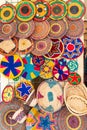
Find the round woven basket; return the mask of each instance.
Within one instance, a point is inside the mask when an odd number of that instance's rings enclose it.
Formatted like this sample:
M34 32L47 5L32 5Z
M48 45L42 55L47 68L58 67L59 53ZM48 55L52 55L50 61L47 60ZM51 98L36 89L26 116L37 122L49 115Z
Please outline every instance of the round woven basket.
M87 105L87 94L86 96L87 90L84 84L80 83L79 85L71 85L68 83L67 83L64 88L64 100L68 110L73 114L77 116L81 116L87 114L87 108L84 107ZM82 107L82 111L81 109Z

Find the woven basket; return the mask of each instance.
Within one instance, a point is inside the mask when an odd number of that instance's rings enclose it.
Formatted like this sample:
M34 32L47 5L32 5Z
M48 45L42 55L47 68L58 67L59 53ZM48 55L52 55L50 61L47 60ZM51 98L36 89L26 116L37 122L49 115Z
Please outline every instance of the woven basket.
M64 100L68 110L73 114L79 116L81 116L87 114L87 111L85 103L86 105L87 103L87 90L84 84L80 83L82 84L76 85L72 85L68 83L67 83L64 88ZM70 100L72 100L72 104L71 101ZM82 111L81 109L82 107ZM78 107L80 108L77 108Z

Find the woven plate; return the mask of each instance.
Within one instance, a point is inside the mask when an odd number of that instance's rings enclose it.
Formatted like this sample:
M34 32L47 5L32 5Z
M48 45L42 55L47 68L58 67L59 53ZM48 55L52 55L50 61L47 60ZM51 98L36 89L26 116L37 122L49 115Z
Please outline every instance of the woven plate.
M15 93L17 98L22 100L25 101L26 101L28 97L33 90L34 88L31 82L26 80L22 80L16 84L15 87Z
M86 130L87 126L87 121L86 123L87 119L87 116L86 115L84 116L79 117L71 114L67 109L68 108L64 107L58 112L56 118L54 115L56 127L57 130Z
M21 124L19 124L14 120L11 119L13 114L14 114L16 110L20 108L21 104L22 103L17 100L15 98L13 102L12 100L12 102L7 104L2 102L0 105L0 130L11 130L9 129L16 130L14 129L19 130L25 130L25 123Z
M40 56L44 55L50 51L52 46L52 41L48 38L47 38L37 41L34 42L35 45L33 50L32 53L33 55Z
M18 40L18 50L19 54L27 54L31 52L34 48L34 44L33 40L26 39L24 38L25 39L21 38Z
M50 12L50 7L49 3L45 1L40 1L40 0L36 2L35 1L36 10L37 8L36 14L34 18L34 20L40 22L45 20L49 18L51 11Z
M62 43L63 41L65 50L63 56L64 57L68 59L75 59L79 57L82 53L84 49L83 44L83 43L80 38L75 39L71 39L71 38L65 36L65 37L62 38Z
M49 52L46 54L44 56L49 59L57 59L58 58L63 54L64 50L64 46L62 42L63 41L61 41L58 39L51 39L52 43L52 46Z
M82 35L84 31L84 23L82 19L77 21L71 21L67 19L68 26L68 30L66 34L68 36L75 39L76 38L77 38L81 36L82 36Z
M33 55L32 61L35 66L39 66L39 67L44 64L45 60L46 59L42 56L35 56Z
M30 36L32 36L30 35L34 32L35 26L33 20L32 20L28 22L21 22L17 20L17 32L15 36L15 37L22 38L26 38Z
M39 40L44 38L49 34L50 28L49 22L45 20L46 21L40 22L34 22L35 24L35 28L34 32L31 37L36 40Z
M67 65L70 71L70 72L74 72L78 70L79 65L77 61L73 60L69 60L71 61L68 61Z
M55 65L53 69L53 74L54 78L60 81L63 81L68 79L69 74L69 70L67 66L65 65L61 65L59 61L57 59Z
M11 102L14 96L14 91L13 86L9 85L8 85L3 89L2 94L2 98L3 102L7 103Z
M39 76L40 72L40 68L35 66L34 65L32 61L32 56L30 55L26 55L23 59L24 67L23 74L22 72L22 77L28 80L30 80L34 79Z
M53 77L52 71L54 66L54 62L50 60L45 60L45 62L40 68L40 77L44 79L48 79Z
M7 24L0 23L0 39L3 40L10 39L14 37L17 31L17 23L15 22L11 22L13 23Z
M16 6L17 18L21 21L28 21L32 19L33 19L34 15L35 17L36 9L34 3L30 2L32 1L27 1L23 0L23 1L18 2Z
M63 37L66 33L68 30L68 25L66 20L64 20L66 19L57 21L51 20L49 21L50 27L49 37L54 38L52 39L57 39Z
M0 11L0 22L4 23L8 23L12 22L15 18L16 14L16 10L14 6L11 4L3 4L2 6L1 4Z
M0 72L3 72L1 73L7 77L7 78L12 79L16 78L20 76L23 70L23 62L21 58L21 57L16 54L11 56L6 56L1 59L0 70Z
M64 18L66 16L67 12L67 6L65 2L61 0L57 0L59 1L55 0L50 2L51 9L51 13L50 18L54 20L58 20Z
M47 130L47 129L51 130L55 130L55 126L54 119L52 114L46 113L41 110L40 109L37 105L36 107L32 108L30 112L28 114L26 122L26 130L32 129L33 130L38 130L36 129L41 130Z
M83 2L79 0L69 0L67 3L68 9L67 18L71 20L76 20L81 19L84 15L86 11L86 8Z
M42 110L47 111L45 112L55 113L53 112L57 111L62 107L63 103L63 95L62 90L58 82L54 80L50 79L45 81L44 81L38 86L37 95L38 104Z
M77 85L80 84L81 80L81 77L78 73L74 72L72 73L70 73L68 78L68 82L73 85Z
M18 46L18 42L16 38L13 38L9 40L5 40L1 42L0 43L0 54L4 55L5 56L10 56L14 54L17 50Z

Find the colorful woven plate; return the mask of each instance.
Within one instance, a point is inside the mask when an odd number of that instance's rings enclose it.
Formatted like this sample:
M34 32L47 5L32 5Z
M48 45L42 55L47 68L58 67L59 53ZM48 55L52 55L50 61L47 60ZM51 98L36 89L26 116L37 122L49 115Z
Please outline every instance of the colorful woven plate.
M0 23L0 39L3 40L10 39L14 37L17 31L17 23L15 22L11 22L13 23L7 24Z
M37 92L37 96L38 104L42 110L47 111L45 112L53 113L57 111L62 107L63 103L63 95L62 90L58 82L54 80L50 79L49 80L43 81L38 87Z
M66 33L68 30L68 25L65 19L63 20L55 21L51 20L49 21L50 27L49 37L54 38L52 39L57 39L63 37Z
M34 48L34 44L32 40L20 38L18 43L19 45L18 46L18 50L19 54L27 54L31 52Z
M11 56L7 56L2 58L1 60L0 67L0 72L3 72L1 73L7 77L7 78L12 79L16 78L20 76L23 70L23 62L20 56L19 56L15 54L16 55Z
M77 38L81 36L83 34L84 30L84 23L82 19L77 21L71 21L67 19L68 26L68 30L66 34L68 36L72 38Z
M14 6L11 4L3 4L2 6L1 4L0 11L0 22L4 23L8 23L12 22L15 18L16 14L16 10Z
M40 71L40 77L44 79L48 79L53 77L52 71L54 66L54 62L50 60L45 60L45 63L41 66Z
M87 121L87 116L85 115L86 116L81 116L81 117L73 115L68 111L66 107L63 107L56 115L58 116L54 116L55 120L56 129L59 130L86 130L87 126L86 119Z
M31 82L26 80L22 80L16 84L15 87L15 93L17 98L22 100L25 101L26 101L26 100L34 88Z
M77 71L78 70L78 66L79 66L77 61L73 60L69 60L71 61L68 61L67 65L70 71L73 72Z
M2 94L2 101L6 103L7 103L11 102L14 96L14 91L13 86L9 85L8 85L3 89Z
M32 53L33 55L40 56L44 55L49 52L52 46L52 41L48 38L44 39L38 41L35 41L35 45L33 50Z
M50 18L54 20L58 20L64 18L66 16L67 12L67 6L65 2L61 0L55 0L50 2L51 9L51 13Z
M32 61L35 66L39 66L39 67L44 64L45 60L46 59L42 56L33 56Z
M39 40L44 38L48 35L50 30L50 26L48 21L44 21L42 22L34 22L35 24L35 28L34 32L31 37L36 40Z
M19 130L25 130L25 123L21 124L18 124L14 119L13 121L12 116L15 112L17 110L20 108L21 104L18 100L14 99L14 101L11 101L13 102L7 104L3 102L0 104L0 130L11 130L9 129L16 130L14 129Z
M36 10L37 8L36 14L34 18L34 20L40 22L45 20L49 18L51 12L50 11L50 7L49 3L45 1L42 1L38 0L40 1L35 2Z
M70 73L68 78L68 82L73 85L77 85L80 84L81 80L81 78L79 74L74 72L72 73Z
M71 20L77 20L82 18L85 13L86 9L86 8L83 2L79 0L68 0L67 4L68 8L67 18Z
M18 42L16 38L11 38L13 39L1 41L0 44L0 54L4 55L5 56L11 56L12 55L17 51L18 47Z
M66 67L67 63L66 59L62 58L54 61L56 65L56 62L60 62L58 63L63 66L65 65Z
M15 36L15 37L22 38L26 38L30 36L32 36L30 35L34 32L35 26L33 20L32 20L28 22L21 22L17 20L17 32Z
M63 41L65 50L63 56L64 57L68 59L75 59L79 57L82 53L84 49L83 44L83 43L80 38L75 39L71 39L71 38L65 36L65 37L62 38L62 43Z
M67 66L62 64L62 66L58 60L56 60L55 65L53 69L53 74L54 78L60 81L64 81L64 80L68 79L69 74L69 70Z
M32 129L33 130L55 130L55 127L54 118L52 114L46 113L41 110L40 109L37 105L36 107L32 108L30 112L28 114L26 122L26 130Z
M50 51L46 54L44 56L49 59L56 59L62 55L64 51L64 46L62 42L63 41L61 41L57 39L51 39L52 41L52 47Z
M23 58L24 65L24 69L22 75L22 77L28 80L31 80L39 76L40 72L39 73L40 69L41 68L34 66L34 65L32 61L32 56L30 55L28 55Z
M16 6L17 18L21 21L28 21L32 19L33 19L34 15L35 17L36 9L34 3L33 3L30 1L24 1L26 0L18 2Z

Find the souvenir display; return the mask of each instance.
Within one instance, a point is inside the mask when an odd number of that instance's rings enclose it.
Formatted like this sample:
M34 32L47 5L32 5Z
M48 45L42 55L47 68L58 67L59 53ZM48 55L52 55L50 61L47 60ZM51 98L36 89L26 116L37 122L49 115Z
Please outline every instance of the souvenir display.
M0 92L0 130L86 130L87 128L86 122L87 108L87 89L83 82L85 81L85 84L87 84L87 21L84 22L84 17L86 10L85 4L84 0L7 0L1 0L0 3ZM83 56L83 52L86 54ZM82 40L84 36L84 41Z

